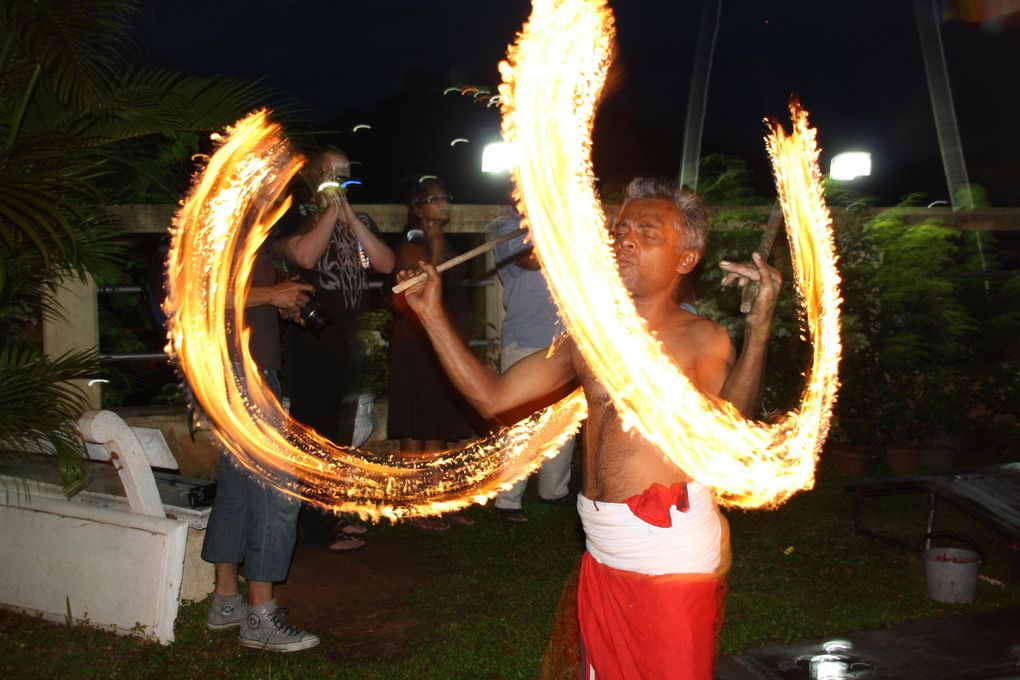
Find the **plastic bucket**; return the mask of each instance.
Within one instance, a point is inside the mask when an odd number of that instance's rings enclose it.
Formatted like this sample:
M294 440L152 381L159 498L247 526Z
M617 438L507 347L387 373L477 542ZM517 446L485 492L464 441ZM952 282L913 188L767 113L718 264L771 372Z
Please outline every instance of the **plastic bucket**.
M933 600L945 603L968 603L976 600L976 587L981 558L976 551L957 548L932 548L922 551L925 566L927 595Z

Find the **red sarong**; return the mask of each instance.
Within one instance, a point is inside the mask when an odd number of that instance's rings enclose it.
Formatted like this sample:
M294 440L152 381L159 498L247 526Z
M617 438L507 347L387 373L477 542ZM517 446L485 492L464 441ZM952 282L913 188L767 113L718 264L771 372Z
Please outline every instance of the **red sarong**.
M585 656L589 667L582 677L589 678L593 667L597 680L712 680L717 635L722 623L722 604L725 594L725 580L717 576L681 574L653 576L606 567L586 552L582 558L578 597L578 613Z

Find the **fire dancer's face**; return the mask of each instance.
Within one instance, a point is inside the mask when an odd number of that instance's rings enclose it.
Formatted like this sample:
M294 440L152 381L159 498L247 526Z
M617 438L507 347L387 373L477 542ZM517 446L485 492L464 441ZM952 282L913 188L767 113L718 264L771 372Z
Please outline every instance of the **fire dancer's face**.
M623 283L633 297L641 297L660 292L673 290L680 277L690 272L699 260L700 252L680 247L680 229L685 227L683 215L673 203L664 199L641 199L626 202L622 208L613 229L613 245L617 266Z

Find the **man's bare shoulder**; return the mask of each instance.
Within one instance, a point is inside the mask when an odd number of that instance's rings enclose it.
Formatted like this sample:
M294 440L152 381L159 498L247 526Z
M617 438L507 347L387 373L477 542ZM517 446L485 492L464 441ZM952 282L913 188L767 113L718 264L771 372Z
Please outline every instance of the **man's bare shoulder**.
M727 352L732 344L730 336L724 327L712 320L692 313L683 309L678 309L671 319L668 334L665 340L670 347L676 345L689 351L694 348L706 353Z

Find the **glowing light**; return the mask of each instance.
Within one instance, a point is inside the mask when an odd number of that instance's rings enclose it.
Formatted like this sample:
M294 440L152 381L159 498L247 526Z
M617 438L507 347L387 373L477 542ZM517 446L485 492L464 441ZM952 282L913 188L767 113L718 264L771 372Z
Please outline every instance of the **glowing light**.
M351 179L343 182L340 186L344 189L348 188L350 186L359 186L363 184L362 181L358 180Z
M493 436L457 451L445 452L426 462L407 462L397 458L337 446L289 418L270 391L247 349L250 330L244 322L244 306L255 256L275 222L290 206L290 199L281 200L288 183L305 161L293 152L276 124L270 123L264 111L251 114L228 131L175 218L168 261L168 348L213 427L214 435L238 463L290 495L338 512L355 512L366 518L392 518L448 512L473 503L482 503L540 465L544 456L552 456L586 416L584 399L577 393L565 409L545 410ZM227 324L243 330L229 343L224 329Z
M460 86L452 86L445 89L442 94L445 95L452 93L460 93L461 91Z
M352 132L356 132L360 130L371 130L372 126L368 124L357 124L352 128Z
M334 188L340 188L341 184L339 182L332 180L324 181L318 185L317 191L321 193L323 191L327 189Z
M814 135L804 113L794 108L794 132L789 137L775 124L767 141L788 228L796 284L803 300L814 355L799 411L770 426L746 421L729 404L703 396L676 367L640 319L615 269L602 208L595 195L590 156L595 105L610 62L614 29L610 14L603 0L535 1L533 14L502 65L503 138L517 146L519 157L515 194L528 223L551 290L570 333L594 373L609 392L626 429L635 428L673 463L714 490L720 503L752 507L778 504L800 489L812 487L816 456L826 435L838 385L839 333L839 285L829 217L822 199Z
M481 164L481 172L488 173L505 172L510 170L517 165L517 156L516 151L513 145L506 142L488 143L483 149Z
M468 143L470 139L464 138L456 138L452 140L451 139L450 146L452 147L459 143Z
M830 165L830 175L831 179L846 181L871 174L871 156L869 152L845 152L835 155L832 159Z

